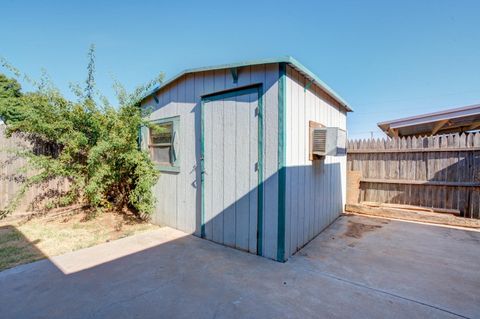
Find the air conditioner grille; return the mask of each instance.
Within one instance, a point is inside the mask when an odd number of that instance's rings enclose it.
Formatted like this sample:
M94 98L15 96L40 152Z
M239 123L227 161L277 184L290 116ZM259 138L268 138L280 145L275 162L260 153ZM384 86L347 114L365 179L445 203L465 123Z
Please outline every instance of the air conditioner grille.
M312 150L314 154L320 155L324 155L326 151L327 130L322 128L318 128L313 130L313 141Z

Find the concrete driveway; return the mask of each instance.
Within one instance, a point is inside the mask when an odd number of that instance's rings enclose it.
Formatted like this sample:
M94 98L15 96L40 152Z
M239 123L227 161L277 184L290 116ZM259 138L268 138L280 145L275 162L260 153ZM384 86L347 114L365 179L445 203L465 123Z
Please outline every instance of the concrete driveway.
M471 231L357 216L343 216L286 263L282 264L222 246L167 228L157 230L8 270L0 273L0 318L9 318L291 318L480 318L480 233Z

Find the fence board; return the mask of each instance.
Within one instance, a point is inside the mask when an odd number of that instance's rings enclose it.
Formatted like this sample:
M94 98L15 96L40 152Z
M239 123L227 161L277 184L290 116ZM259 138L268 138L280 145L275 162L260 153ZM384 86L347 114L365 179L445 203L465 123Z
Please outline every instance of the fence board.
M450 134L425 137L390 138L365 140L348 140L348 170L361 172L362 176L359 199L365 201L399 204L415 205L435 208L456 209L460 210L462 216L480 219L480 133L459 134Z
M5 209L8 204L14 197L21 188L27 176L31 176L34 172L30 171L25 172L21 170L25 168L27 163L25 159L15 154L15 151L31 149L35 146L20 136L14 135L10 138L5 137L5 125L0 123L0 210ZM34 186L29 189L23 197L16 210L18 212L32 211L42 207L45 204L54 196L67 191L68 187L67 181L53 180L43 184ZM38 153L45 154L48 152L47 147L36 145L34 150Z

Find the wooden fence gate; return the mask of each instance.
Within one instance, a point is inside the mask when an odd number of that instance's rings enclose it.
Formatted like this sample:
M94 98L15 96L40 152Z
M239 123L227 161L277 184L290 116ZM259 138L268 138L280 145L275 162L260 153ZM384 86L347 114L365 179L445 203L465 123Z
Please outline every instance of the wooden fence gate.
M423 206L436 208L457 209L461 212L461 216L480 219L480 133L462 134L464 133L422 137L408 137L389 139L352 140L348 141L348 171L358 172L360 176L360 188L357 201L366 201Z

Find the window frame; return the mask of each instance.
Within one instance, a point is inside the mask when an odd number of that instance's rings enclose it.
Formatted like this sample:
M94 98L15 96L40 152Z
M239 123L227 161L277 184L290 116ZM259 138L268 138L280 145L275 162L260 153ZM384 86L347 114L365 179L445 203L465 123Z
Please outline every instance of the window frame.
M172 123L172 143L151 144L150 128L146 126L146 133L145 146L150 158L153 162L151 151L151 148L161 146L161 144L165 144L164 146L170 145L171 149L174 153L174 161L168 165L167 164L154 162L155 166L159 171L172 172L180 172L180 153L179 149L180 147L178 137L179 139L180 123L180 116L172 116L174 117L169 117L157 119L149 121L150 124L163 124ZM175 146L178 145L178 147Z

